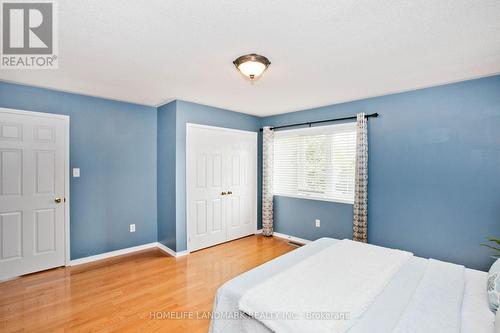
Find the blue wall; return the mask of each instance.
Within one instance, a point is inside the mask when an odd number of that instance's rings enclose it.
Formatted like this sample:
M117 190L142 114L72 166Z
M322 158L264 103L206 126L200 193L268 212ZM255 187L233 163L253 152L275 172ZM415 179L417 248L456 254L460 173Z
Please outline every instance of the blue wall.
M339 203L314 200L309 200L280 196L275 196L274 201L274 215L275 219L274 226L274 230L278 232L310 240L315 240L322 237L329 236L341 239L346 238L352 239L353 234L352 229L352 222L353 212L352 205ZM320 219L321 223L321 228L315 228L315 219Z
M70 201L71 259L78 258L156 241L157 237L156 196L156 108L37 88L0 82L0 107L69 115L70 119L70 167L81 167L81 177L70 179L71 203ZM128 226L132 223L136 224L136 233L130 233Z
M255 131L263 125L276 125L353 115L359 112L379 112L381 117L369 121L370 166L369 181L369 239L371 243L410 250L417 255L461 263L473 268L486 269L491 262L488 250L478 245L487 235L500 235L500 76L481 79L263 118L182 101L178 101L156 108L0 82L0 107L70 115L71 119L71 167L81 167L82 178L71 178L71 255L73 259L159 240L176 251L186 250L185 181L185 130L187 122ZM280 197L275 197L275 231L309 239L329 236L339 238L352 237L352 206L344 204ZM137 233L128 233L128 226L131 222L137 225ZM321 219L321 228L314 228L315 218ZM261 216L260 187L259 180L259 221Z
M176 149L176 108L177 102L173 101L158 108L157 127L158 127L157 146L157 184L158 230L158 241L170 248L175 250L176 244Z
M416 255L441 259L484 270L491 264L490 251L479 246L486 236L500 236L500 75L487 78L335 105L270 117L262 118L262 125L279 125L353 115L359 112L371 113L378 112L382 116L369 120L369 239L371 243L413 251ZM280 197L275 197L275 219L276 231L303 238L316 239L323 236L341 237L352 237L352 214L350 205ZM315 228L314 223L315 218L321 218L321 228Z

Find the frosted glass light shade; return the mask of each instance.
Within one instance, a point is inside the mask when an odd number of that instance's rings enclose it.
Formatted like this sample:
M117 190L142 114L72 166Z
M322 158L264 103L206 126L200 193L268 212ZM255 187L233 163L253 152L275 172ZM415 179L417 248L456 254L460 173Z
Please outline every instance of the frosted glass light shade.
M254 80L261 76L263 72L267 69L271 62L265 57L260 55L254 54L249 54L247 55L243 55L236 59L233 63L240 72L240 73L251 80Z

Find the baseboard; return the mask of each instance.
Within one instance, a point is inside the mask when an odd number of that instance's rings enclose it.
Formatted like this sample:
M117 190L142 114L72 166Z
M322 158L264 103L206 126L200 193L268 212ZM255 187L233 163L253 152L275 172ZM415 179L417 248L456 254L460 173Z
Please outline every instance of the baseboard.
M70 266L74 266L101 260L135 252L156 247L166 253L174 257L180 257L189 254L189 251L186 250L177 252L173 250L161 243L157 242L150 243L141 245L95 255L77 259L70 261ZM285 239L301 244L306 244L312 241L288 235L276 232L274 232L273 235L274 236ZM260 229L255 232L255 234L261 234L263 229Z
M170 255L176 257L180 257L189 254L189 251L184 251L176 252L169 248L163 244L158 242L150 243L132 247L118 250L95 255L77 259L70 261L70 266L74 266L92 262L105 259L114 257L139 251L152 248L157 248Z
M276 232L273 232L273 236L284 239L286 239L293 242L301 244L307 244L311 242L312 241L308 240L292 236Z
M162 251L170 255L175 257L176 256L176 252L165 245L159 242L157 244L157 248Z
M179 257L184 256L190 254L190 251L186 250L182 251L176 252L176 255L174 256Z
M108 252L96 255L86 257L73 260L70 261L70 266L74 266L92 262L109 258L122 255L131 253L143 250L152 248L157 247L158 242L154 242L150 243L118 250Z
M186 250L184 251L177 252L171 249L165 245L159 242L157 244L157 248L166 253L172 256L177 257L185 256L185 255L189 254L189 251Z

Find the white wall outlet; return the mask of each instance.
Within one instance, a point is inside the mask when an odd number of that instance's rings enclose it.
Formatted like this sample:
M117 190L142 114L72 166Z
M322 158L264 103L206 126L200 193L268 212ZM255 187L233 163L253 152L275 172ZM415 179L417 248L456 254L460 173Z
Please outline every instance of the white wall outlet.
M73 168L73 177L80 177L80 168Z
M320 226L320 219L316 219L315 221L315 225L318 229Z
M134 224L130 224L130 228L129 226L130 232L135 232L136 230L136 225Z

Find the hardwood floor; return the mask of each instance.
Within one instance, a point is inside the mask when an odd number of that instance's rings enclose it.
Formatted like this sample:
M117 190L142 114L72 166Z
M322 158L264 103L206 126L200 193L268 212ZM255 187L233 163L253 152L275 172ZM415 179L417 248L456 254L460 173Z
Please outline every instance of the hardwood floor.
M13 280L0 283L0 332L64 332L68 331L89 332L139 331L144 332L208 332L209 319L196 319L212 309L215 292L224 282L252 268L294 249L284 240L259 236L250 236L241 239L192 253L187 256L176 258L169 256L157 249L149 250L88 264L72 267L55 269L29 275ZM195 319L166 319L163 313L173 311L180 313L185 311L194 313Z

